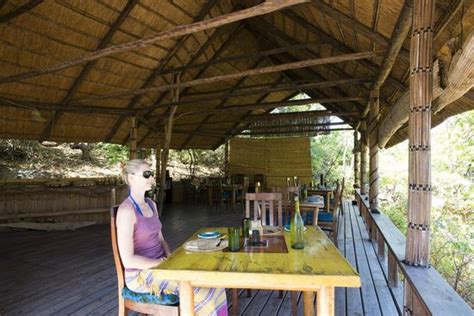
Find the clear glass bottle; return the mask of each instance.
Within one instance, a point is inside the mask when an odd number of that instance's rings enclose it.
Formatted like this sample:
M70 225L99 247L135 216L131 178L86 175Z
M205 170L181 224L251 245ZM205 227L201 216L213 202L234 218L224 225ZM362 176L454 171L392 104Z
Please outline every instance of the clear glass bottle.
M304 223L300 213L299 200L298 196L295 196L295 212L293 220L291 221L290 230L290 237L291 247L294 249L303 249L304 247Z

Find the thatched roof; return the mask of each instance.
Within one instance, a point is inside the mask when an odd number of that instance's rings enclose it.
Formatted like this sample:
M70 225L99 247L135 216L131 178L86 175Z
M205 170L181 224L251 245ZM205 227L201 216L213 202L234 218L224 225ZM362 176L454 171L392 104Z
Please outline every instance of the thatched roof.
M396 25L410 20L410 0L368 0L314 1L265 12L259 1L215 0L189 1L117 0L113 1L20 0L0 2L0 137L76 142L90 142L105 141L123 144L129 142L130 116L138 117L138 141L140 147L154 147L162 136L163 125L173 104L172 83L178 76L181 87L170 148L217 148L227 137L240 133L257 114L265 113L303 91L354 127L366 108L370 89L384 70L389 72L388 79L380 81L381 119L408 89L409 39L402 36L403 44L392 67L388 68L383 64L398 33L404 33ZM472 29L473 1L447 0L437 0L434 51L438 52L449 40L458 48ZM224 16L248 8L255 8L254 16L201 31L183 27L174 33L170 31L180 26ZM433 126L452 115L474 108L472 91L433 115ZM387 144L392 145L406 138L406 128L402 127ZM313 59L309 64L275 68L271 67ZM155 41L133 42L158 35ZM79 61L70 66L63 63L72 60Z

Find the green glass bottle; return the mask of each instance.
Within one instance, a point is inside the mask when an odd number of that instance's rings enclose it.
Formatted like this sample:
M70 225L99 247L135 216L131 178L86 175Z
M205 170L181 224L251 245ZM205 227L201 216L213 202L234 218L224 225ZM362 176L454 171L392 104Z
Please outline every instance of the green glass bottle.
M290 237L291 247L294 249L303 249L304 247L304 223L300 213L299 203L299 199L296 195L294 199L295 203L295 214L290 226Z

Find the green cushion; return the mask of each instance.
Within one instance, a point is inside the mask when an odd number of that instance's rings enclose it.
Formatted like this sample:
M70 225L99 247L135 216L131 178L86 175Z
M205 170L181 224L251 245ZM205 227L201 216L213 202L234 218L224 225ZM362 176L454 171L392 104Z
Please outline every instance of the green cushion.
M174 294L166 294L162 292L159 296L154 295L150 293L137 293L132 291L125 287L122 290L122 294L123 298L127 300L131 300L135 302L150 304L164 305L168 305L175 306L179 304L179 297Z

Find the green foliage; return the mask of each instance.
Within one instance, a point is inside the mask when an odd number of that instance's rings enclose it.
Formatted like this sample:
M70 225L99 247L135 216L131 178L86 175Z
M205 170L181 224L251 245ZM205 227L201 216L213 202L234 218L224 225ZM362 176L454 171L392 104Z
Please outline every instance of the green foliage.
M94 149L98 155L105 156L109 165L115 164L121 161L125 161L129 159L129 147L116 144L104 143L98 143Z
M474 110L451 118L432 130L432 183L433 191L432 195L431 226L432 231L431 240L431 263L457 292L472 306L474 305L474 273L473 269L474 261L474 233L472 229L474 222L474 186L473 182L474 176L472 165L474 154ZM387 150L381 151L380 160L380 166L381 180L380 184L381 210L386 213L402 232L406 233L408 200L407 178L408 172L408 154L407 141Z
M176 150L170 150L170 160L177 160L183 164L187 166L188 170L189 177L200 176L204 174L204 170L208 170L218 168L218 173L223 176L224 170L224 146L221 146L214 151L210 150L205 150L191 149L178 151Z

